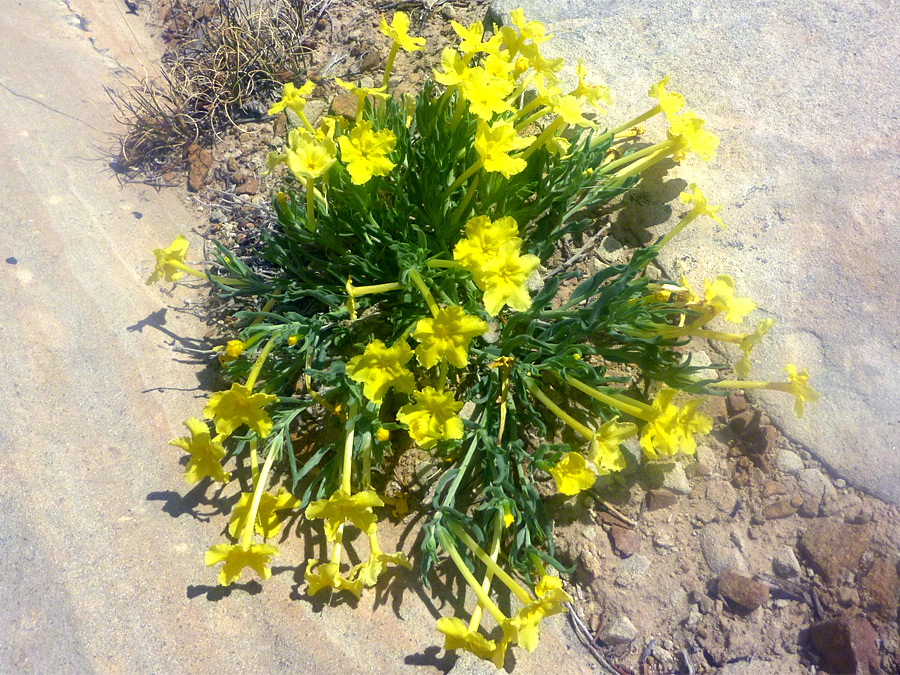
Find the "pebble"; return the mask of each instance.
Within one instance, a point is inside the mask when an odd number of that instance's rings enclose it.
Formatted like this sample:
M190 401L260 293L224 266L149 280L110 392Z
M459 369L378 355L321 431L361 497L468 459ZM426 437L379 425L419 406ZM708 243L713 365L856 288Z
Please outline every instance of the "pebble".
M647 507L648 511L654 511L670 507L677 503L678 496L666 490L653 489L648 491L647 496Z
M608 623L601 634L601 640L610 645L623 644L632 642L638 635L638 631L628 617L624 616L619 616Z
M641 544L641 536L633 530L615 525L610 528L610 533L615 549L625 557L631 556L635 554L640 550Z
M717 467L719 460L717 453L707 445L698 445L695 454L696 461L713 469Z
M816 519L799 540L799 549L808 560L812 569L822 576L827 583L837 582L844 572L855 572L859 564L862 555L868 546L872 535L867 525L854 525L828 519Z
M746 572L746 562L732 539L733 530L730 526L715 523L704 526L699 535L699 541L703 557L709 568L714 574L719 575L729 569L741 572Z
M777 454L775 458L775 465L778 470L790 475L794 475L803 470L804 466L803 461L800 456L790 450L782 449Z
M880 659L876 643L877 635L871 624L862 616L851 617L843 616L839 618L820 622L812 625L809 630L812 646L822 659L821 667L828 673L858 673L866 675L871 672L878 672Z
M848 587L842 587L836 590L836 600L842 607L846 608L858 606L860 603L859 593L855 589Z
M866 602L866 607L879 613L886 619L896 617L897 610L900 599L900 579L897 572L896 565L882 558L875 558L871 568L861 580L859 585Z
M625 258L625 253L621 242L611 236L606 236L601 240L597 254L600 259L608 263L616 263L623 262Z
M675 546L675 540L669 533L662 531L655 533L653 541L655 547L663 549L673 549Z
M715 480L708 483L706 489L706 497L711 502L722 512L729 513L733 510L737 501L737 492L729 482L724 480Z
M686 495L690 494L691 490L690 484L686 475L682 464L678 462L668 462L666 463L655 463L647 465L647 474L649 479L654 487L664 489L676 495Z
M700 350L691 352L691 366L710 366L712 362L708 354L705 351ZM698 371L692 376L701 379L708 379L715 380L719 379L718 370L711 368L706 368L703 370Z
M209 217L209 221L214 224L226 222L227 219L224 213L219 209L215 209L210 212Z
M778 576L782 578L788 578L800 575L801 569L800 564L792 548L787 546L782 546L776 552L773 558L772 563L773 572Z
M763 584L731 570L727 570L720 575L718 582L718 593L732 602L741 609L751 612L763 605L769 598L769 588Z
M818 469L812 468L800 470L797 474L797 480L798 488L806 494L821 498L825 496L834 496L836 492L828 477Z
M789 517L797 511L798 506L802 503L802 499L798 500L791 498L785 497L765 506L762 511L763 517L767 520L779 519Z
M617 566L615 584L621 587L629 587L649 570L651 563L647 557L640 554L635 554L620 561Z

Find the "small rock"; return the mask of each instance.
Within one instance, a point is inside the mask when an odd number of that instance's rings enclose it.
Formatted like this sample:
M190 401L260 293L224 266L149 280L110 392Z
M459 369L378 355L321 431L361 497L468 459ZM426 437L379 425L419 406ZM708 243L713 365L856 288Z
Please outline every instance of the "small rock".
M316 125L318 120L327 109L327 105L325 101L320 99L310 99L304 108L304 113L311 124Z
M775 466L778 470L790 475L795 475L804 468L803 460L795 453L789 450L783 449L777 453L775 460Z
M783 498L765 506L762 511L763 517L767 520L779 519L789 517L796 513L799 504L795 504L795 500L791 498Z
M759 411L746 410L730 418L729 422L729 426L734 433L740 436L743 436L752 430L758 427L760 415Z
M726 406L729 417L732 417L741 414L749 409L748 403L745 397L736 393L732 393L726 397Z
M633 530L615 525L613 525L610 530L612 542L616 550L624 556L632 556L640 550L641 542L641 536Z
M772 563L773 572L778 576L782 578L788 578L800 575L801 569L800 564L792 548L787 546L782 546L776 552L773 558Z
M452 668L448 671L447 675L495 675L498 671L494 665L489 661L484 660L473 654L464 650L458 650L459 657L455 662Z
M668 532L660 531L654 535L653 542L655 547L663 549L672 549L675 545L675 540Z
M734 532L730 526L715 523L705 526L699 535L699 541L703 557L709 568L714 574L719 575L729 569L740 571L746 571L746 564L741 553L737 549L732 536Z
M195 143L188 148L188 190L194 192L198 192L205 185L209 171L213 164L213 157L209 150L201 147Z
M698 463L703 464L711 469L715 469L718 466L719 460L717 453L707 445L698 445L695 453L695 457Z
M598 255L600 259L608 263L615 263L622 262L625 258L623 246L618 240L611 236L606 236L601 241L598 250Z
M807 518L813 518L818 516L819 514L822 502L822 497L818 497L810 494L804 494L798 510L800 515Z
M836 590L836 600L842 607L846 608L859 606L860 602L859 594L855 589L848 587L842 587Z
M631 621L625 616L621 616L614 619L607 624L601 634L601 640L610 645L623 644L632 642L638 635L637 630Z
M254 195L258 193L259 189L259 181L255 178L249 178L235 188L235 195Z
M814 521L800 539L799 546L801 552L808 559L811 566L828 583L836 583L846 571L855 572L861 557L871 539L871 533L867 525L854 525L827 519L819 519Z
M634 584L637 580L647 572L651 564L648 558L640 554L635 554L620 561L616 569L616 575L615 584L621 587L627 588Z
M698 606L699 611L703 614L711 614L714 610L714 600L704 595L699 599Z
M727 570L720 575L718 582L718 591L722 596L736 604L742 609L751 612L765 603L769 598L769 588L765 585L731 570Z
M456 10L451 4L447 3L442 6L441 10L441 14L442 18L448 21L452 20L456 18Z
M353 120L356 116L357 101L357 97L351 93L341 93L334 97L331 103L331 113L336 116L341 116L347 119Z
M788 494L789 491L787 487L781 483L776 481L768 481L763 489L762 495L764 499L774 496Z
M733 510L737 501L737 493L728 481L720 480L709 481L706 487L706 498L716 506L722 512L729 513Z
M670 507L677 503L678 499L677 495L665 490L654 489L647 492L647 507L648 511L654 511Z
M713 364L708 354L705 351L699 350L697 351L691 352L691 365L704 367ZM693 377L701 379L706 379L717 380L719 377L718 371L713 368L707 368L694 373Z
M827 496L835 496L836 491L827 476L819 470L814 468L800 470L797 474L797 484L801 492L821 499Z
M648 477L652 485L656 488L661 488L677 495L685 495L690 494L691 488L683 467L681 463L677 462L667 462L665 463L654 463L646 465L646 469Z
M227 219L224 213L219 209L215 209L210 212L209 221L214 224L226 222Z
M808 631L813 647L822 659L822 668L829 673L836 674L855 673L859 675L867 675L872 672L877 672L880 659L876 643L877 634L869 622L862 616L850 617L845 616L838 618L813 624Z
M897 573L896 566L883 558L875 558L871 568L862 579L859 585L866 602L866 608L877 611L885 618L889 619L896 616L898 604L900 600L900 578Z

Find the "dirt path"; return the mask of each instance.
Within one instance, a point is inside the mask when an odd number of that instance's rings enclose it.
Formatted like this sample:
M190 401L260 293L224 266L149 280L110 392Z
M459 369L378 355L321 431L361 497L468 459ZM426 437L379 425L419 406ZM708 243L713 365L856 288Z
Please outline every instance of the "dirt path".
M200 338L205 328L194 318L171 310L192 296L180 288L171 299L142 283L150 269L150 248L168 244L177 232L188 234L195 223L177 193L119 186L105 163L114 121L102 84L115 85L125 66L141 72L142 49L152 44L141 17L126 16L119 0L25 1L0 14L0 299L2 309L0 398L5 418L0 433L0 672L205 672L430 673L448 670L455 660L438 649L434 623L440 604L402 586L415 583L414 576L400 579L390 597L365 596L359 608L312 606L302 594L300 544L293 538L282 545L282 556L265 586L245 584L227 594L214 587L215 574L202 567L204 549L219 540L225 520L183 483L178 451L165 443L182 432L181 420L201 409L203 368L179 361L169 343ZM576 646L561 617L549 622L538 654L520 654L516 672L591 672L586 655Z

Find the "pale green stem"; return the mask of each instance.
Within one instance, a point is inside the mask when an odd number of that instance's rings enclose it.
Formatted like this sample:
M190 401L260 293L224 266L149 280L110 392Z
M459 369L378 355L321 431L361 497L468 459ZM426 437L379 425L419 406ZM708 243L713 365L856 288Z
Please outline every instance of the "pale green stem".
M273 442L269 447L269 451L257 482L244 531L241 545L244 550L248 550L251 544L257 515L262 493L265 489L266 484L270 470L275 458L276 450L280 445Z
M314 207L314 178L310 175L306 180L306 204L307 228L309 232L315 232L316 226Z
M611 173L613 169L617 169L621 166L631 163L655 153L670 146L674 142L670 140L665 140L632 153L627 154L616 160L610 162L601 166L602 170L607 173Z
M677 141L663 141L658 152L631 164L612 176L616 183L622 182L626 179L643 171L659 161L672 154L677 147ZM671 142L671 147L667 149L664 147Z
M737 380L723 380L705 386L712 388L737 389L764 389L794 394L793 393L790 382L741 381Z
M660 241L655 244L656 248L660 249L679 233L691 222L698 217L699 213L695 211L692 211L686 215L673 227L671 231L664 236Z
M662 111L661 105L657 105L649 110L645 113L613 129L607 131L601 135L592 139L591 145L595 146L611 136L620 133L649 119Z
M250 461L252 484L254 487L258 485L259 469L258 452L257 454L258 443L257 439L255 438L249 442L250 454Z
M479 560L485 565L488 570L492 571L497 578L504 583L517 598L521 602L526 605L534 601L531 595L491 558L462 528L455 524L451 524L450 527L456 535Z
M426 261L426 266L430 268L456 268L461 266L457 261L452 260L433 259Z
M442 360L439 365L438 384L438 391L443 393L446 384L448 371L448 363L446 360Z
M489 557L496 563L499 553L503 518L502 513L498 513L495 517L494 522L494 528ZM480 599L473 612L469 624L468 631L477 631L483 614L484 606ZM485 594L489 592L492 580L494 575L492 570L487 569L482 582L481 587Z
M520 156L521 159L527 159L532 153L543 145L550 136L554 134L558 130L562 131L562 129L567 125L561 117L557 117L546 127L537 138Z
M474 179L469 186L463 199L452 216L452 222L457 223L460 219L468 206L476 191L479 183L479 175L476 175Z
M584 438L591 441L594 437L595 432L575 419L561 408L554 402L530 380L526 380L526 386L527 390L562 421Z
M433 316L437 318L439 308L433 296L418 271L414 269L409 269L409 275L423 296Z
M527 127L531 124L552 112L552 108L545 107L524 120L522 120L515 124L516 131L518 132Z
M389 79L393 63L399 48L399 43L395 40L392 45L385 67L385 70L383 80L383 87L388 87Z
M275 339L273 336L265 345L257 358L245 384L248 390L252 390L254 386L265 361L275 345Z
M389 282L381 284L367 286L353 287L353 296L357 297L370 294L375 294L403 289L403 285L398 282Z
M299 110L297 114L303 124L307 129L311 133L315 134L315 129L310 122L306 116L303 110Z
M453 192L465 182L468 178L482 167L483 163L483 159L479 158L458 177L442 196L442 200L448 199Z
M342 464L341 485L341 489L349 495L351 490L352 454L355 430L355 426L349 429L346 437ZM356 413L356 408L353 404L348 410L348 419L353 417Z
M214 275L208 275L191 267L186 264L176 260L165 263L201 280L207 280L208 278L224 284L237 285L242 285L243 281L242 280Z
M473 590L481 603L498 623L502 625L508 618L491 599L468 568L459 553L453 545L448 536L443 532L439 532L438 537L442 547L449 555L467 583Z
M373 441L371 432L365 432L362 437L361 447L362 449L362 486L365 491L371 487L371 475L372 455Z
M593 398L620 411L633 417L647 421L651 418L649 414L650 406L634 399L620 395L609 395L595 389L575 378L571 376L567 376L566 381L575 388Z

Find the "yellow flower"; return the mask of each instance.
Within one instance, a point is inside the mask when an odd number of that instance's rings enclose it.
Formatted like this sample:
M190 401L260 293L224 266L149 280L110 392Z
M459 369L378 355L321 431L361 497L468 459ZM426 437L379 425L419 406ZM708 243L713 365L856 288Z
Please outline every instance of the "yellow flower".
M285 153L269 152L266 161L266 170L262 171L260 175L266 175L276 166L281 163L286 163L289 169L298 180L304 180L308 178L318 178L326 173L336 161L336 148L333 140L323 134L321 138L305 130L297 128L291 130L288 135L288 143Z
M625 459L619 447L624 440L637 434L637 426L631 423L618 423L615 418L600 427L590 445L588 459L597 467L598 475L603 475L624 470L626 465Z
M244 343L240 340L230 340L225 344L223 348L216 348L221 350L218 356L219 363L224 364L233 361L240 357L244 350Z
M408 35L410 24L408 16L403 11L398 11L394 13L390 26L382 15L379 29L382 34L393 40L405 51L412 52L421 50L425 43L425 39L421 37L412 37Z
M240 578L245 567L251 567L263 581L271 577L271 571L268 566L272 557L279 555L277 547L267 544L251 544L246 550L240 545L232 545L225 543L215 545L208 549L205 555L205 565L211 566L220 562L224 562L218 577L219 585L229 585Z
M169 441L169 445L180 447L191 455L185 471L184 478L187 483L193 485L205 477L209 477L218 482L227 483L230 479L230 473L224 471L220 463L225 454L225 450L219 439L211 439L208 426L200 420L195 418L189 418L184 423L190 432L192 437L182 437Z
M275 512L296 508L300 501L281 487L276 495L263 491L258 507L255 531L266 539L277 536L280 530L283 516ZM253 499L253 493L242 493L240 499L231 512L229 523L229 534L234 538L240 537L246 526L248 516Z
M736 298L734 294L734 279L728 275L719 275L713 283L705 279L705 301L718 313L725 313L723 318L728 322L740 323L744 317L755 309L757 305L749 298Z
M391 97L386 91L386 87L374 87L368 88L345 81L338 77L335 77L334 80L339 86L355 95L360 99L364 99L369 96L382 100L386 100Z
M450 86L459 85L465 82L468 78L470 70L467 65L467 61L461 56L457 50L448 47L443 49L441 57L441 65L443 72L434 71L434 77L436 81L446 86Z
M559 493L570 496L592 487L597 480L597 473L593 466L587 462L581 454L576 452L567 452L554 467L549 470L554 479Z
M431 368L444 359L459 369L465 367L467 361L469 344L471 340L487 331L487 324L479 318L465 314L461 307L440 308L436 317L419 320L411 337L421 342L415 351L417 359L425 368Z
M746 379L749 375L750 370L749 355L753 347L760 343L762 339L771 328L774 323L773 319L763 319L757 325L755 331L744 336L739 345L743 353L742 358L736 363L734 369L739 378Z
M670 123L675 119L678 112L684 107L685 103L683 96L676 92L667 92L665 88L668 85L669 79L668 75L649 87L648 96L652 98L656 98L661 109Z
M553 590L562 588L561 580L557 577L547 575L543 575L535 587L535 593L538 598L542 597L547 593Z
M300 115L303 111L307 102L305 97L309 96L315 88L315 83L312 81L306 81L302 87L298 88L292 83L286 83L283 87L282 98L268 109L267 115L274 115L288 108Z
M712 427L712 420L705 415L696 411L700 399L692 399L680 410L672 402L677 390L664 387L657 395L651 406L651 420L647 422L641 433L640 444L646 457L651 460L656 459L661 455L668 456L674 455L681 451L691 455L696 449L696 443L693 436L698 433L702 435L709 433Z
M412 358L413 353L406 341L401 339L388 349L382 341L376 339L366 346L364 353L353 358L348 362L346 370L349 377L355 381L364 383L364 395L374 403L381 403L387 391L391 386L404 393L410 393L415 385L414 376L404 365Z
M159 248L152 251L156 259L156 266L146 282L148 286L164 278L168 282L174 282L179 280L183 276L184 271L173 265L172 262L184 263L189 243L187 239L182 235L178 235L174 240L170 246L164 249Z
M502 217L492 222L488 216L477 216L468 220L465 225L466 238L460 240L455 246L453 252L454 258L461 266L475 274L479 272L484 261L497 255L502 245L511 240L515 241L517 246L521 246L521 240L517 238L518 228L516 221L511 217Z
M460 92L469 104L469 111L484 121L488 121L496 114L511 111L513 106L505 99L513 91L515 84L510 77L498 78L487 72L483 67L469 68L466 79L459 83Z
M335 590L346 590L352 593L359 599L363 584L361 578L350 581L340 575L338 562L321 563L314 560L308 560L304 576L308 585L307 590L308 595L314 595L324 588L329 588ZM316 572L312 572L316 567L320 569Z
M486 42L482 42L484 31L482 23L478 21L474 22L467 28L455 21L451 21L451 25L454 30L461 39L457 49L468 58L478 53L483 52L490 54L498 54L502 38L498 35L493 36Z
M595 127L595 124L583 116L581 108L581 103L575 96L567 95L554 100L550 105L551 109L555 113L568 125L576 125L584 127Z
M484 170L490 172L500 172L506 179L525 170L527 164L524 159L510 157L508 153L515 151L530 145L531 139L519 137L516 133L515 127L509 122L499 121L492 125L480 120L477 129L474 144L475 148L482 160Z
M584 99L588 104L600 111L605 112L599 105L601 101L608 105L612 103L611 95L609 88L601 85L589 85L584 81L588 71L584 66L581 59L575 69L576 74L578 78L578 86L569 94Z
M352 496L339 488L328 499L321 499L309 504L304 512L307 519L316 519L321 518L325 520L325 532L328 540L333 541L340 525L349 520L361 531L368 535L375 531L377 518L372 511L372 507L379 507L385 505L374 491L368 490L360 492Z
M217 433L225 437L229 436L239 427L245 424L261 438L267 437L271 431L273 424L269 416L262 408L277 400L276 396L263 393L252 394L250 389L243 385L234 382L230 390L217 392L212 395L203 412L205 419L215 419L215 425Z
M522 312L531 306L531 298L524 284L540 263L539 257L530 254L520 255L518 243L511 240L502 246L496 256L485 261L479 272L474 278L476 285L484 291L483 301L486 311L492 316L496 316L505 305Z
M376 431L375 437L378 442L385 442L389 440L390 436L390 432L386 429L382 427Z
M534 20L526 22L524 16L524 11L520 8L511 11L510 16L512 24L517 28L522 39L526 39L531 40L533 44L540 44L550 39L553 35L546 35L546 28L541 22Z
M539 624L546 617L567 611L564 605L568 602L572 602L573 598L565 591L548 583L542 596L522 608L517 615L509 620L510 625L515 628L517 644L528 652L533 652L537 646L539 638Z
M349 136L341 136L338 140L341 152L341 159L346 164L353 184L358 185L366 184L373 176L386 176L396 165L387 159L387 155L395 149L396 137L392 131L385 129L373 132L371 123L363 120L352 129Z
M401 423L407 425L410 436L421 449L430 449L440 440L453 440L463 438L463 422L457 414L464 404L455 400L453 393L448 391L440 392L432 387L426 387L412 393L415 402L401 407L397 414L397 420Z
M287 340L287 344L291 347L297 344L297 343L300 339L300 336L295 334L296 335L290 335Z
M799 371L793 364L789 364L783 369L787 374L790 385L789 389L791 394L795 396L795 412L798 417L803 417L803 401L816 402L819 398L818 392L808 385L809 375L806 369Z
M720 141L716 135L702 129L705 122L691 111L687 111L683 115L670 119L670 126L668 132L669 139L679 140L680 147L671 155L674 161L679 162L683 160L689 152L693 152L707 162L715 156L715 151Z
M495 642L484 637L477 630L473 631L469 630L467 624L457 617L443 617L437 620L437 630L445 635L444 651L452 651L460 649L467 651L484 660L492 660L497 647Z
M691 214L702 215L706 215L723 227L725 227L721 219L717 214L722 205L713 206L709 206L703 192L697 187L696 183L691 183L686 191L679 194L680 201L684 204L692 204Z
M354 566L349 576L361 581L366 588L376 586L378 577L384 572L388 564L400 566L410 570L411 564L407 556L402 552L397 552L393 554L388 554L381 552L375 532L369 536L370 555L367 561Z

